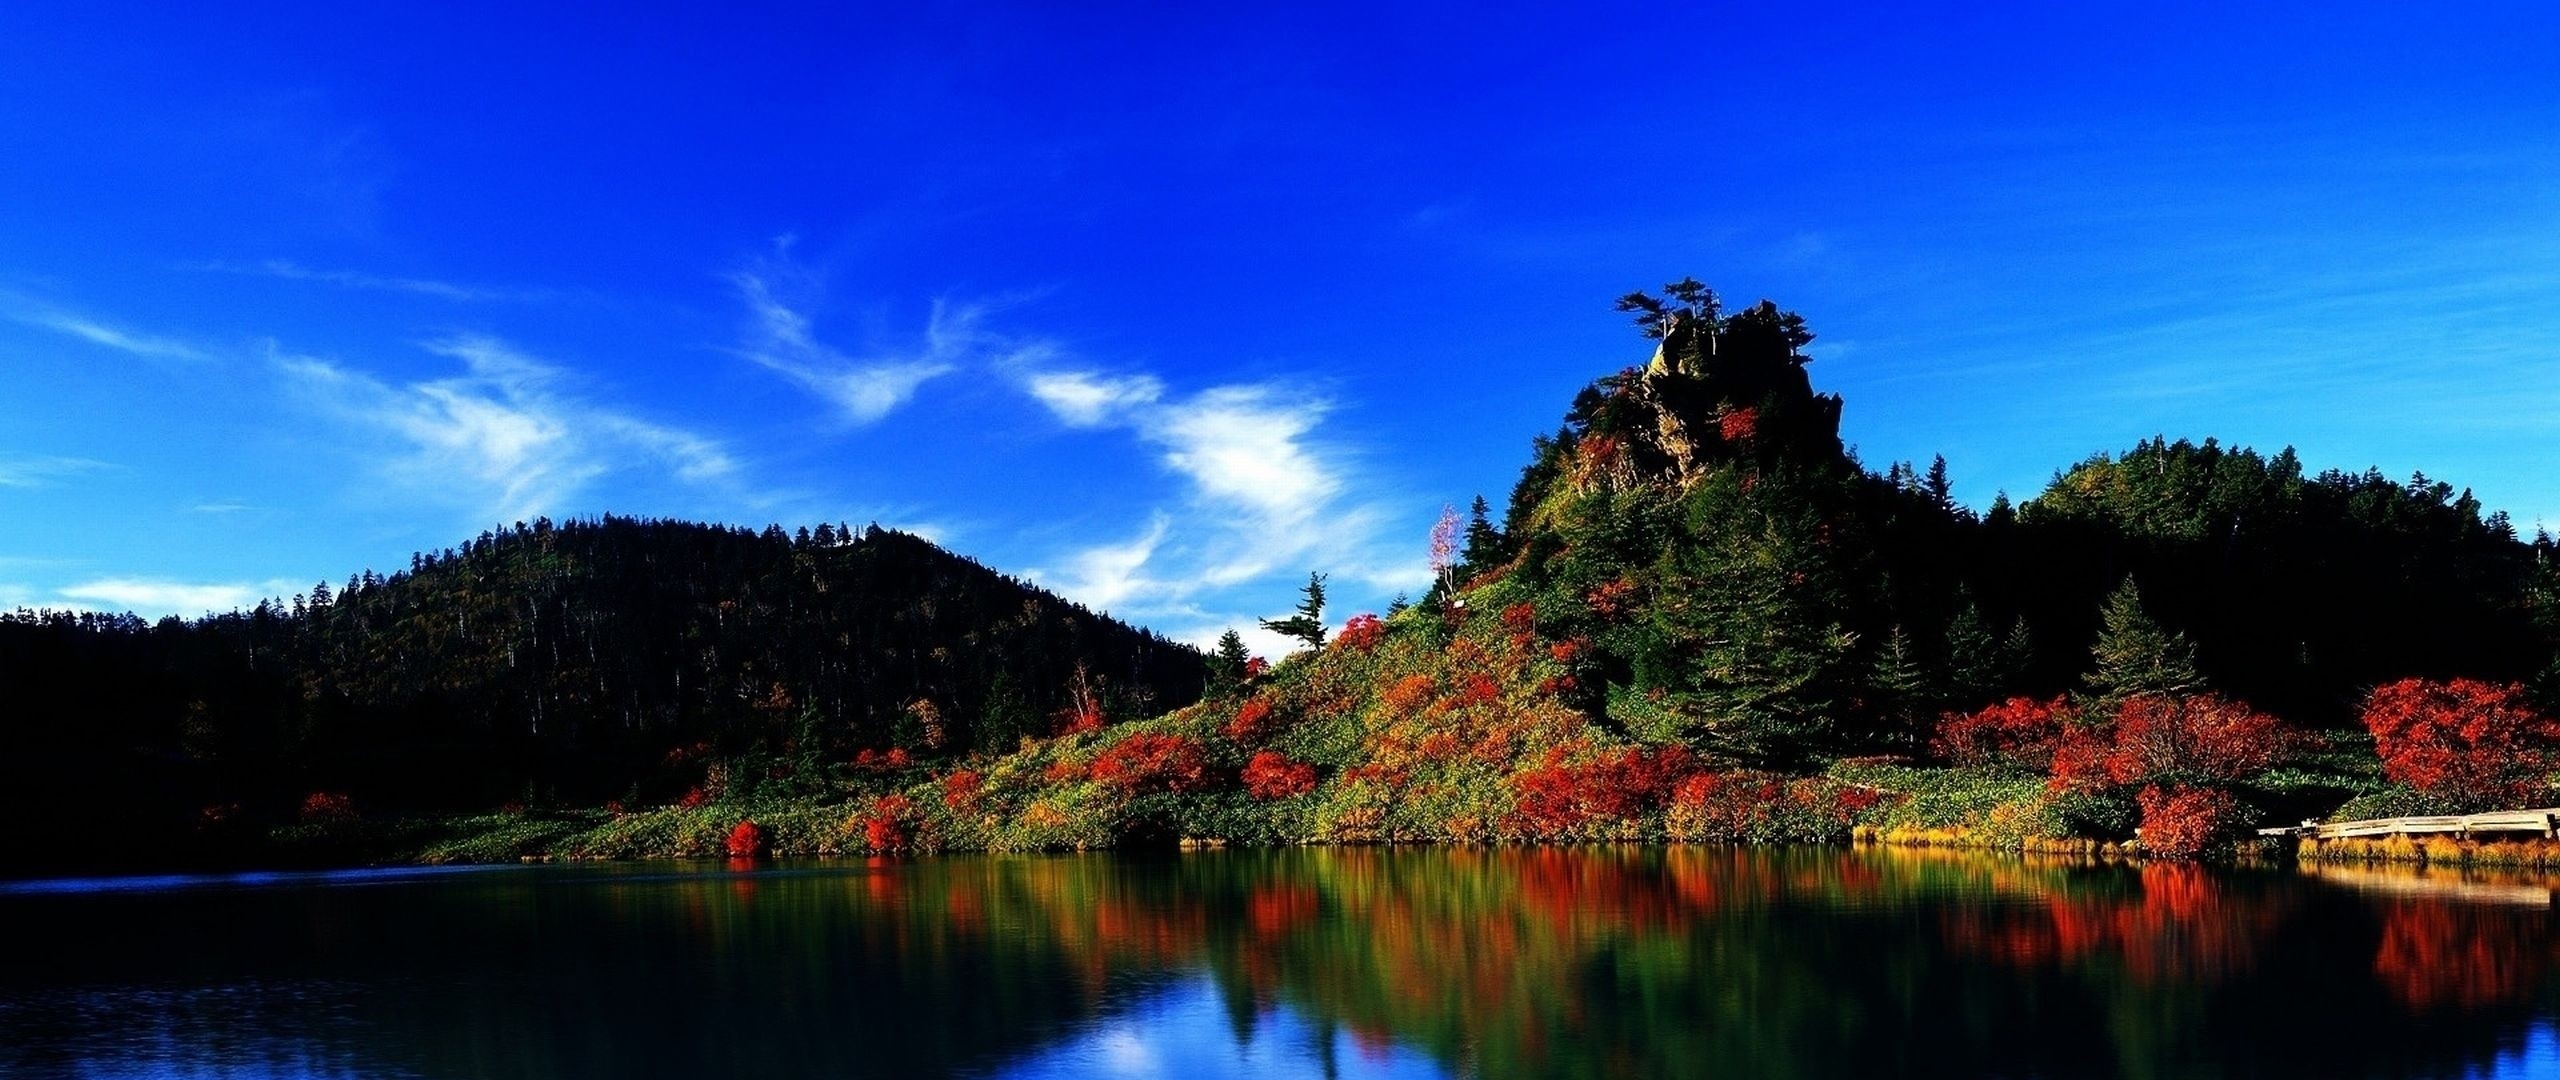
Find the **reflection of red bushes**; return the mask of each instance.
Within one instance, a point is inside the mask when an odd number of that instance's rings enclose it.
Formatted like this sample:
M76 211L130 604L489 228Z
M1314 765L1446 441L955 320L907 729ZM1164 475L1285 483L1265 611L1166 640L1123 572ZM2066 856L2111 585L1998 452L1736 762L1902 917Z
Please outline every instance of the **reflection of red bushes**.
M1197 791L1209 786L1205 756L1196 741L1178 734L1140 733L1125 737L1099 754L1090 767L1091 778L1127 794L1161 791Z
M1336 638L1337 646L1365 653L1371 651L1384 638L1386 630L1381 619L1373 614L1363 614L1351 617Z
M764 829L751 820L741 820L727 835L724 845L726 853L732 858L741 859L755 858L764 854L767 846L767 837Z
M2151 786L2143 789L2136 798L2141 811L2141 839L2144 852L2175 858L2191 858L2230 833L2240 822L2240 806L2231 794L2217 789Z
M1960 765L2012 764L2040 770L2052 767L2056 745L2077 716L2065 699L2058 697L2045 702L2022 696L1969 713L1943 716L1932 748L1939 756Z
M1255 798L1269 800L1296 796L1313 790L1317 781L1316 771L1312 765L1295 761L1275 751L1263 751L1254 755L1242 772L1242 778L1248 793Z
M2398 903L2387 909L2373 971L2397 1000L2417 1010L2447 1007L2470 1009L2519 1001L2541 982L2547 954L2542 933L2527 933L2526 921L2539 930L2545 917L2539 908L2529 913L2432 901Z
M2526 702L2520 686L2491 684L2471 679L2436 681L2410 678L2376 688L2367 699L2362 714L2388 778L2421 791L2448 797L2468 808L2534 805L2542 793L2537 788L2560 763L2553 750L2560 745L2560 721L2540 713Z

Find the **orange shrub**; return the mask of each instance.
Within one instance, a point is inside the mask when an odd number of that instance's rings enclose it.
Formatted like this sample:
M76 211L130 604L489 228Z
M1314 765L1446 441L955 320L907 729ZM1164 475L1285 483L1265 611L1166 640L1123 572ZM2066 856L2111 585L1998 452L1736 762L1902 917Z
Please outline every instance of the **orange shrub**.
M1336 644L1340 647L1365 653L1371 651L1384 638L1386 631L1382 621L1375 614L1364 614L1352 617L1346 624L1336 639Z
M1092 778L1128 795L1159 791L1197 791L1210 786L1205 757L1197 742L1183 735L1140 732L1127 736L1098 754L1089 771Z
M766 851L768 842L765 830L751 820L740 820L727 835L724 846L727 854L732 858L754 858L763 855Z
M1317 782L1316 770L1312 765L1295 761L1273 751L1263 751L1256 754L1243 770L1242 777L1247 791L1253 798L1269 800L1296 796L1313 790Z

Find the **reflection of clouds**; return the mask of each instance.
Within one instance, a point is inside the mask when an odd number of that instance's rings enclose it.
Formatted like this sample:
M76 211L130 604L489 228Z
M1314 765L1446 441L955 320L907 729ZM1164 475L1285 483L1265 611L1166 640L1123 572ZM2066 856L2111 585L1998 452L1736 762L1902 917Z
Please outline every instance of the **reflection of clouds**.
M1316 1076L1379 1080L1420 1080L1454 1075L1425 1054L1374 1030L1360 1032L1330 1023L1314 1023L1289 1003L1260 1004L1244 1017L1232 1011L1215 977L1205 974L1131 1004L1066 1040L1031 1053L993 1073L1008 1080L1042 1080L1095 1077L1207 1080Z

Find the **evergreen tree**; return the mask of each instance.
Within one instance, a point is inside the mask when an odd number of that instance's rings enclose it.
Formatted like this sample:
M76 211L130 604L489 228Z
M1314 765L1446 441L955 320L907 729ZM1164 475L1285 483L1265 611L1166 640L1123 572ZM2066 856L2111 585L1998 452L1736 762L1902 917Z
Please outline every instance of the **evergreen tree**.
M1220 637L1208 660L1212 695L1224 695L1233 693L1243 685L1250 656L1248 649L1237 630L1229 628Z
M1325 600L1325 574L1311 573L1309 581L1302 589L1302 598L1293 615L1281 618L1261 620L1261 625L1266 629L1306 642L1310 648L1321 649L1325 641L1326 631L1323 619Z
M2133 579L2129 576L2103 603L2102 627L2092 652L2096 668L2086 677L2085 714L2095 717L2111 716L2126 699L2147 694L2183 696L2202 691L2206 684L2196 666L2194 647L2182 632L2168 631L2147 614Z
M1997 696L2009 683L2001 669L2000 643L1992 634L1978 606L1969 595L1960 595L1959 605L1946 630L1948 689L1959 707L1971 707Z
M1465 529L1461 561L1470 573L1479 574L1505 562L1510 555L1505 535L1490 520L1488 503L1482 495L1477 495L1472 502L1469 521Z
M1927 671L1902 628L1897 624L1890 631L1882 648L1878 650L1869 681L1877 714L1884 721L1882 734L1897 741L1917 741L1925 732L1926 722L1939 696Z

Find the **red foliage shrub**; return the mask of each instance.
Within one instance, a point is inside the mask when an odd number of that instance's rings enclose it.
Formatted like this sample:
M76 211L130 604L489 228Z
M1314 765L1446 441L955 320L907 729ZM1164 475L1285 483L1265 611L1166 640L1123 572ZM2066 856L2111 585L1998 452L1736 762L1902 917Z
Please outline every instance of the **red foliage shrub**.
M1507 630L1515 632L1528 632L1534 630L1536 619L1536 611L1534 605L1528 602L1520 602L1508 606L1501 612L1499 618L1502 626Z
M679 808L688 810L700 808L711 801L709 795L703 787L698 786L688 789L675 805Z
M1311 764L1295 761L1275 751L1263 751L1254 755L1241 774L1248 794L1255 798L1269 800L1291 797L1313 791L1317 782L1317 772Z
M2276 765L2302 741L2277 718L2217 694L2186 697L2147 695L2127 700L2105 728L2068 724L2052 758L2052 778L2055 789L2088 788L2107 785L2166 784L2193 786L2236 782Z
M1742 407L1725 412L1718 420L1720 434L1724 441L1735 443L1749 442L1757 436L1760 417L1756 408Z
M2192 858L2232 832L2242 821L2239 803L2227 792L2218 789L2155 785L2144 788L2136 797L2141 813L2141 839L2144 852L2170 858Z
M1650 752L1632 748L1603 753L1584 762L1567 764L1563 747L1549 750L1540 765L1517 773L1510 779L1517 792L1516 819L1529 830L1542 835L1569 831L1591 820L1626 820L1662 803L1675 787L1696 770L1695 760L1684 747L1673 746Z
M2068 728L2076 724L2077 714L2063 697L2043 701L2021 696L1970 713L1942 715L1931 749L1942 758L1959 765L2013 764L2041 770L2052 768L2056 749Z
M974 770L962 769L954 772L945 778L943 785L943 799L947 807L955 811L962 811L975 805L981 793L983 784L983 774Z
M1453 709L1492 704L1499 699L1499 686L1489 676L1480 673L1469 675L1447 704Z
M1258 656L1253 656L1246 661L1244 669L1244 677L1248 680L1257 679L1267 672L1270 664L1266 658Z
M1335 639L1338 646L1366 653L1372 650L1385 637L1386 629L1382 621L1373 614L1363 614L1351 617Z
M1558 663L1571 664L1579 658L1587 645L1583 639L1577 638L1549 645L1550 656Z
M2547 801L2549 777L2560 761L2560 722L2527 705L2521 687L2464 679L2437 681L2409 678L2374 689L2361 712L2389 779L2471 808L2522 807Z
M1674 816L1681 819L1674 834L1692 837L1739 838L1751 836L1755 827L1769 817L1786 797L1786 783L1782 777L1754 772L1699 772L1680 781L1672 792L1671 805Z
M1632 577L1623 577L1603 584L1593 589L1585 597L1586 608L1595 616L1605 621L1618 619L1632 607L1638 586Z
M853 763L856 768L868 771L889 771L909 768L913 763L912 755L903 748L894 747L884 752L866 748L857 754Z
M1262 740L1278 728L1274 707L1268 700L1257 698L1245 702L1226 726L1225 731L1229 738L1239 743L1251 744Z
M861 819L866 846L874 854L893 852L908 845L908 836L905 821L912 809L912 801L902 794L889 794L877 798Z
M299 814L301 822L313 824L347 822L356 820L359 816L352 798L345 793L312 792L300 803Z
M1161 791L1196 791L1210 786L1205 757L1197 742L1183 735L1139 732L1126 737L1101 752L1090 765L1091 778L1127 794Z
M726 853L732 858L754 858L763 855L766 851L768 842L765 830L751 820L740 820L726 836L724 845Z
M629 812L625 803L618 800L607 800L603 808L610 816L617 819L627 816Z

